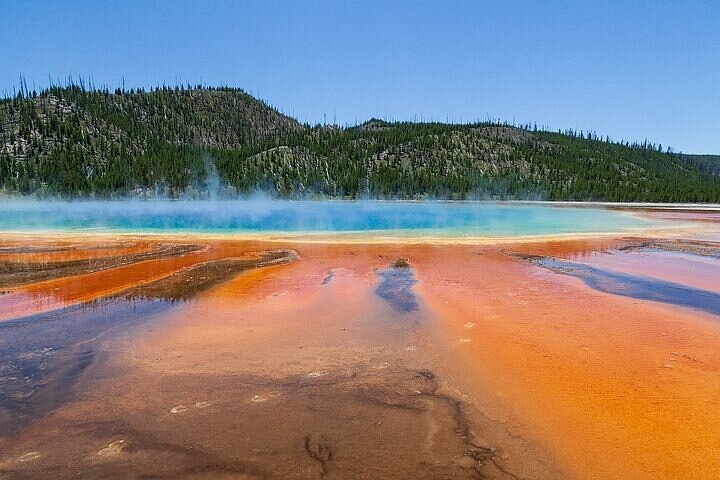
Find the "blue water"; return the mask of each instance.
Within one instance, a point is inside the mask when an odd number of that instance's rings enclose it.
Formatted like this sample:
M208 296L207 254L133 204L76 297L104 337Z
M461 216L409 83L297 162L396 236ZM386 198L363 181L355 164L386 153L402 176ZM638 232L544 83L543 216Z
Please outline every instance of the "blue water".
M381 232L411 235L464 236L490 237L627 231L655 226L658 222L621 212L596 208L577 208L522 204L427 202L255 201L114 201L48 202L10 201L0 202L0 231L27 231L50 230L65 231L237 233L296 232L319 233Z

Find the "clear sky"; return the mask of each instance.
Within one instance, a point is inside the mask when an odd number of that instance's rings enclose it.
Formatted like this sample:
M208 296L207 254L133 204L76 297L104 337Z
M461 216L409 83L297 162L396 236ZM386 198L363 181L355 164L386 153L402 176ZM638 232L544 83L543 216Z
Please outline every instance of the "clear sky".
M96 85L118 86L124 77L126 88L187 82L240 87L304 122L357 123L374 116L390 119L470 121L491 118L565 129L592 130L616 139L647 140L689 153L720 153L720 0L612 1L425 1L421 0L307 1L56 0L1 0L0 13L0 92L12 90L22 72L30 88L47 86L49 77L63 80L68 74L94 77Z

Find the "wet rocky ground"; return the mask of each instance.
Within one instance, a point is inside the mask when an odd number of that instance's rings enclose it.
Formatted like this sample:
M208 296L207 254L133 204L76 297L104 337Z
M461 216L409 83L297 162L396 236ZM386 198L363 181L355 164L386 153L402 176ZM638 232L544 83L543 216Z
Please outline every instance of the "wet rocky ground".
M168 276L89 301L0 323L0 457L0 479L50 478L231 479L296 478L300 479L391 478L518 478L504 466L495 447L473 419L477 412L444 384L433 367L433 360L421 352L430 350L421 328L428 315L412 288L417 282L412 264L404 257L376 269L377 284L369 289L377 300L367 307L382 321L369 321L361 308L353 320L338 318L345 326L319 336L289 329L277 337L281 344L296 338L303 344L292 348L300 358L290 368L276 364L289 355L287 346L263 344L248 365L233 359L240 353L230 350L224 353L233 373L181 371L170 374L126 368L114 356L118 343L132 345L132 339L155 327L168 328L167 318L192 306L194 298L246 271L295 263L299 257L293 250L275 250L199 263ZM348 272L338 268L327 271L319 286L327 291L328 299L297 316L340 310L345 292L342 282ZM80 260L47 274L54 278L87 272ZM308 371L313 358L321 358L329 366ZM327 343L347 342L348 335L353 340L328 354ZM33 268L19 267L14 270L32 276ZM280 294L272 294L267 301L284 301ZM31 277L11 277L21 284ZM174 253L189 253L183 245ZM114 268L106 258L104 268ZM134 259L145 262L147 254Z
M95 345L100 338L126 332L156 315L192 298L199 293L245 270L289 263L297 258L295 251L280 251L259 252L257 258L247 259L232 258L201 263L179 271L162 279L133 287L116 294L52 311L0 322L0 431L5 435L15 432L27 423L55 409L72 398L73 386L80 376L92 363L97 353Z

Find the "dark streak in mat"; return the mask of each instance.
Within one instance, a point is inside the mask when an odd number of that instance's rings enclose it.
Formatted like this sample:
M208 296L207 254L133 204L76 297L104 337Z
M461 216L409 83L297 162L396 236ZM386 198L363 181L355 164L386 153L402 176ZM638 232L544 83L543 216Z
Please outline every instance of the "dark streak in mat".
M0 260L0 287L16 286L74 275L81 275L105 270L143 261L163 259L197 252L207 248L204 244L161 244L156 248L149 251L139 252L122 255L55 262L13 262L5 260Z
M418 309L418 305L417 300L412 290L413 285L417 282L414 275L414 272L406 258L400 258L386 269L378 271L378 275L382 278L382 281L375 291L377 295L387 301L394 309L400 313L405 313L414 311Z
M323 285L327 285L331 283L335 275L335 273L333 270L329 270L327 273L327 274L321 283Z
M650 240L627 238L631 243L618 248L619 251L662 251L683 253L720 259L720 243L715 242L691 240L676 240L654 239Z
M0 254L18 254L41 253L50 253L66 251L70 251L75 248L71 246L2 246L0 249Z
M298 258L294 251L264 251L255 259L243 259L233 258L198 264L157 281L131 288L118 294L90 302L0 323L0 435L10 434L28 421L55 409L70 398L76 381L92 363L95 357L93 343L97 340L129 329L146 321L148 317L167 310L178 302L186 301L201 292L245 270L288 263Z
M549 257L524 257L531 262L559 274L569 275L577 278L593 289L607 293L643 300L647 300L696 309L716 315L720 315L720 294L714 292L694 288L684 285L653 278L610 271L590 266L585 264L572 262Z

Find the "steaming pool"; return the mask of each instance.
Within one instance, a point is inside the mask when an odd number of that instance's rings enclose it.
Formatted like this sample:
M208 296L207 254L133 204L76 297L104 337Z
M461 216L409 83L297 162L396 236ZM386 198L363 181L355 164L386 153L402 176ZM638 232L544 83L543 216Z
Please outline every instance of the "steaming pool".
M277 201L235 200L231 201L113 201L47 202L13 201L0 203L0 230L8 232L69 231L163 233L239 234L244 235L276 233L302 234L375 232L402 236L427 235L441 237L501 237L581 234L636 231L660 226L667 223L628 212L595 207L576 207L524 204L484 203L479 202Z

